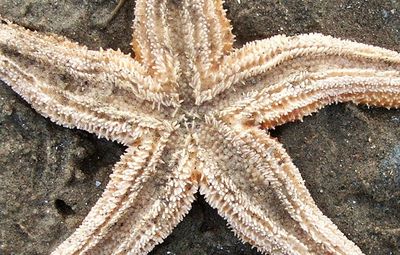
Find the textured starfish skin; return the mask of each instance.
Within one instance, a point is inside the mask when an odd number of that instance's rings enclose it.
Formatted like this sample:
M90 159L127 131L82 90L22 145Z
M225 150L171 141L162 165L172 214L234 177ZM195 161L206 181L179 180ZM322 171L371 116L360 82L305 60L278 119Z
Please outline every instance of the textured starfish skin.
M64 126L79 128L127 145L127 151L116 165L105 192L75 233L55 250L53 254L145 254L164 239L188 211L198 189L204 194L208 202L226 218L237 235L263 252L274 254L362 254L359 248L346 238L316 206L305 186L300 174L281 145L262 130L301 118L330 103L347 101L391 108L399 107L400 100L400 55L393 51L315 34L291 37L279 36L251 43L238 50L232 50L233 36L220 1L136 1L133 45L136 60L115 51L90 51L61 37L42 35L5 22L0 25L0 77L43 115Z

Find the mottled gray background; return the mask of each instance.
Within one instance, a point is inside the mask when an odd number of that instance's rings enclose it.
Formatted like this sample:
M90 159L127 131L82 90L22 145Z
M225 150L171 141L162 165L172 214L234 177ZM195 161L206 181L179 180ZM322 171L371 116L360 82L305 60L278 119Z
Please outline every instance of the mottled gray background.
M33 111L26 103L4 84L0 81L0 254L48 254L54 247L71 234L99 197L107 182L112 167L124 150L122 146L99 139L83 131L71 130L57 126ZM299 168L314 199L323 212L352 240L367 254L400 254L400 110L369 109L348 104L329 106L303 122L290 123L279 128L272 132L285 146ZM248 41L264 38L281 33L290 35L309 32L318 32L380 46L400 51L400 1L391 0L349 1L301 1L229 0L225 5L234 28L238 46ZM104 29L102 24L116 5L116 1L100 0L94 1L0 0L0 15L26 27L43 32L51 32L64 35L94 49L101 47L121 48L125 52L130 52L129 46L134 6L134 0L128 1L114 21ZM154 250L151 254L259 254L248 245L244 245L231 233L224 220L199 196L191 211L166 240Z

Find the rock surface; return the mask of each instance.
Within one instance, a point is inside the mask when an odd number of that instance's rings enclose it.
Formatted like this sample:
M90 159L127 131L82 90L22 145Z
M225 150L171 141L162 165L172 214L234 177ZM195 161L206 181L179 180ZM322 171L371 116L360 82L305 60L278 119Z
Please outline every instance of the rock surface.
M4 83L0 83L0 254L47 254L59 243L71 234L85 216L101 194L106 184L113 165L124 151L123 147L78 130L71 130L57 126L35 112ZM367 254L400 254L400 110L369 109L348 104L326 107L314 116L305 118L304 122L291 123L278 128L272 132L284 145L300 170L313 197L320 208L337 226ZM265 38L281 33L290 35L308 32L317 32L376 45L400 51L400 2L387 0L355 1L294 1L233 0L225 2L237 39L237 47L250 40ZM130 52L129 46L131 21L133 17L134 1L128 1L119 14L108 27L102 29L102 24L116 5L116 1L100 0L95 1L1 0L0 5L0 15L26 27L43 32L50 32L64 35L91 48L120 48L125 52ZM219 254L259 254L248 245L243 245L231 232L222 218L198 196L192 210L165 241L150 254Z

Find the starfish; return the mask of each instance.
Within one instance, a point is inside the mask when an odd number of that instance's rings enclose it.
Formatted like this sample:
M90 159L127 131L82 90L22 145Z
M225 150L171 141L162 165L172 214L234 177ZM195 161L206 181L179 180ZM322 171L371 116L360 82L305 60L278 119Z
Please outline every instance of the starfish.
M197 191L225 218L238 236L265 254L362 254L361 250L351 241L319 210L308 191L298 170L281 144L269 134L268 130L288 122L298 120L331 103L347 102L392 108L400 107L400 54L394 51L319 34L306 34L290 37L282 35L249 43L238 49L233 48L234 37L221 0L138 0L136 3L132 45L135 57L112 50L92 51L62 37L35 33L0 18L0 78L44 116L65 127L81 129L128 146L127 150L115 166L106 190L76 231L55 250L52 254L146 254L167 236L189 210Z

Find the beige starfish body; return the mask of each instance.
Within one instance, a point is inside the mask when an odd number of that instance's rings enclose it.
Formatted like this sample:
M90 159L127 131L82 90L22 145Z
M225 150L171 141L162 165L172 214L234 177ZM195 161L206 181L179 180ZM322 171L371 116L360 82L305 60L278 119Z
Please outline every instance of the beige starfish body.
M265 254L362 254L361 250L343 235L331 221L318 209L305 186L302 177L281 144L271 137L266 130L290 121L298 120L331 103L351 101L357 103L395 108L400 106L400 54L393 51L318 34L301 35L292 37L279 36L250 43L239 49L233 49L233 35L220 0L136 0L133 42L135 59L114 50L92 51L61 37L32 32L3 20L0 26L0 77L39 112L53 121L67 127L78 128L121 143L128 147L126 152L115 166L105 192L76 231L55 250L52 254L145 254L166 237L189 210L198 189L227 221L238 236Z

